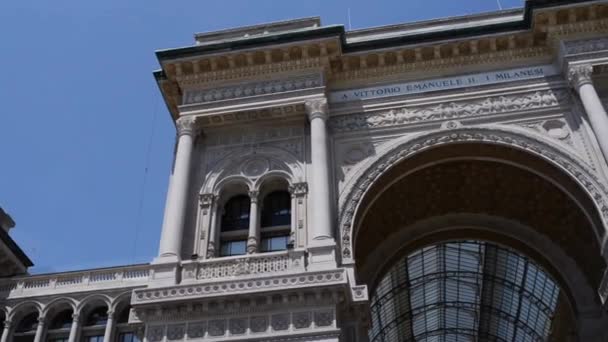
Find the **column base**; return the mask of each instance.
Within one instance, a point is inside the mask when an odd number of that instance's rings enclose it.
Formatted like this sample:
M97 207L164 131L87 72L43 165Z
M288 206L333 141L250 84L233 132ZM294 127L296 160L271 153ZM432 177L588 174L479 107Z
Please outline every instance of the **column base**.
M149 287L155 287L170 286L178 284L180 281L180 271L181 273L180 261L178 257L174 255L168 256L160 256L154 259L150 265L150 278Z
M333 269L337 268L336 253L336 244L334 240L330 238L330 239L319 240L315 240L309 245L308 250L308 270L322 270Z

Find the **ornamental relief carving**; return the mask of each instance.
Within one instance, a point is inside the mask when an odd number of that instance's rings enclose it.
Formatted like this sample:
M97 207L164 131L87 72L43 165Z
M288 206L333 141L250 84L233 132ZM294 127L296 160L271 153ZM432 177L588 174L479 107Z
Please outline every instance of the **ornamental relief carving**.
M528 135L522 132L513 132L503 127L489 126L478 126L428 133L392 146L392 148L372 162L358 175L356 181L344 190L339 202L340 209L339 214L340 239L342 256L345 262L352 262L352 241L351 237L354 217L358 204L372 184L383 174L385 170L413 155L432 147L461 142L474 142L504 145L529 152L554 164L573 177L588 194L595 203L604 221L608 221L608 207L607 198L608 192L605 186L597 177L592 170L586 168L585 163L574 155L570 155L537 138L533 134Z
M217 133L210 132L205 138L205 145L209 147L235 145L243 145L290 139L297 137L302 137L306 134L303 124L302 126L272 127L266 127L249 130L221 131Z
M259 152L267 147L278 148L288 152L299 160L303 160L304 150L304 138L298 138L279 141L259 143L252 143L250 146L245 144L236 146L209 148L204 154L206 161L207 168L211 168L228 155L240 150L247 150L253 153Z
M570 147L574 147L572 132L565 119L556 119L551 119L534 121L530 122L519 123L516 125L526 128L531 129L541 134L564 143Z
M608 50L608 38L604 37L599 38L595 38L589 39L564 42L565 49L567 54L579 54L583 53L594 52L604 50Z
M183 104L207 103L210 102L255 96L313 88L322 86L322 81L320 75L315 74L281 80L272 80L260 82L255 82L241 83L234 85L209 89L196 89L186 91L183 97Z
M330 127L336 133L412 124L435 121L459 119L487 115L515 112L556 106L570 102L570 94L565 90L545 90L524 94L513 94L502 96L496 96L479 99L460 101L415 107L409 107L381 112L345 115L335 117L330 119Z

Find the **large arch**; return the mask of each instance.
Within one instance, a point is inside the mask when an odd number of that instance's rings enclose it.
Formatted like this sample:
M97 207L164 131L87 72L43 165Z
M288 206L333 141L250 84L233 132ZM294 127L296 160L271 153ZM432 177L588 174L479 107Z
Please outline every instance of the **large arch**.
M375 186L381 186L385 175L403 162L423 153L443 146L470 143L485 145L503 146L515 151L520 151L535 160L556 168L576 186L574 190L584 195L594 208L588 208L598 220L598 238L603 251L605 230L608 225L608 192L605 186L583 160L568 152L555 143L537 134L518 128L499 126L486 126L464 127L455 122L452 127L448 124L449 129L443 129L427 133L409 135L393 142L376 156L363 164L346 185L339 198L338 234L341 251L342 264L354 264L352 238L356 229L357 217L364 209L364 201L370 197L370 189Z
M425 245L453 240L483 240L502 244L529 256L548 270L559 282L567 298L568 305L576 317L601 316L590 325L600 326L605 319L601 313L601 302L597 292L606 268L604 255L605 225L607 212L605 187L582 162L541 137L522 133L515 129L488 127L456 128L403 138L370 162L340 202L341 207L340 228L343 263L355 265L358 281L368 284L373 294L378 277L400 258ZM488 217L502 224L498 230L489 223L486 228L466 219ZM579 338L595 328L581 328L589 319L577 321ZM441 217L450 218L432 229L424 224ZM549 246L544 251L540 246Z

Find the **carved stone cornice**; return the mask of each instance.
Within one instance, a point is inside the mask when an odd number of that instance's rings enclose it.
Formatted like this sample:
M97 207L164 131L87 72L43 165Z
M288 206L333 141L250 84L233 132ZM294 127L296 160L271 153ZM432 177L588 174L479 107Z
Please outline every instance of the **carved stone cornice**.
M577 92L579 88L583 85L592 83L593 66L589 64L585 64L581 65L576 65L569 68L567 77L570 84Z
M208 89L194 89L185 91L183 100L183 104L207 103L211 102L271 94L283 92L287 92L311 88L320 87L322 83L320 74L316 73L311 75L297 76L286 79L239 83L234 85Z
M578 40L564 42L564 45L566 54L579 54L584 53L595 52L604 50L608 50L608 37L601 37L599 38L594 38L590 39Z
M292 290L302 288L325 286L344 286L347 282L346 274L344 269L337 269L333 270L257 277L254 279L244 279L220 281L211 283L205 283L185 285L179 285L171 287L161 288L149 288L135 289L131 303L134 305L160 303L181 300L179 301L222 296L222 297L233 294L245 294L249 293L282 290Z
M510 113L522 111L535 110L557 106L569 102L569 94L567 90L546 90L489 97L463 100L431 105L411 106L372 113L350 114L332 117L329 122L330 129L336 133L415 124L446 120L451 120L488 115Z
M175 121L178 137L185 135L193 136L195 135L196 123L196 118L193 116L182 116Z
M316 118L320 118L324 120L327 119L328 115L327 98L320 98L316 99L309 100L305 102L306 113L311 121Z

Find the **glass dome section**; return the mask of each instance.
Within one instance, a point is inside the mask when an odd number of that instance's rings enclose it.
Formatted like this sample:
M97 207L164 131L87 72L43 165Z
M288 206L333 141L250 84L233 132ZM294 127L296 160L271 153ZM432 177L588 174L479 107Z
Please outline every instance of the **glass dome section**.
M420 249L398 260L383 276L374 291L371 301L372 327L369 334L372 342L416 341L427 342L510 341L544 341L548 337L560 290L555 280L533 261L513 250L493 244L479 241L462 241L441 243Z

